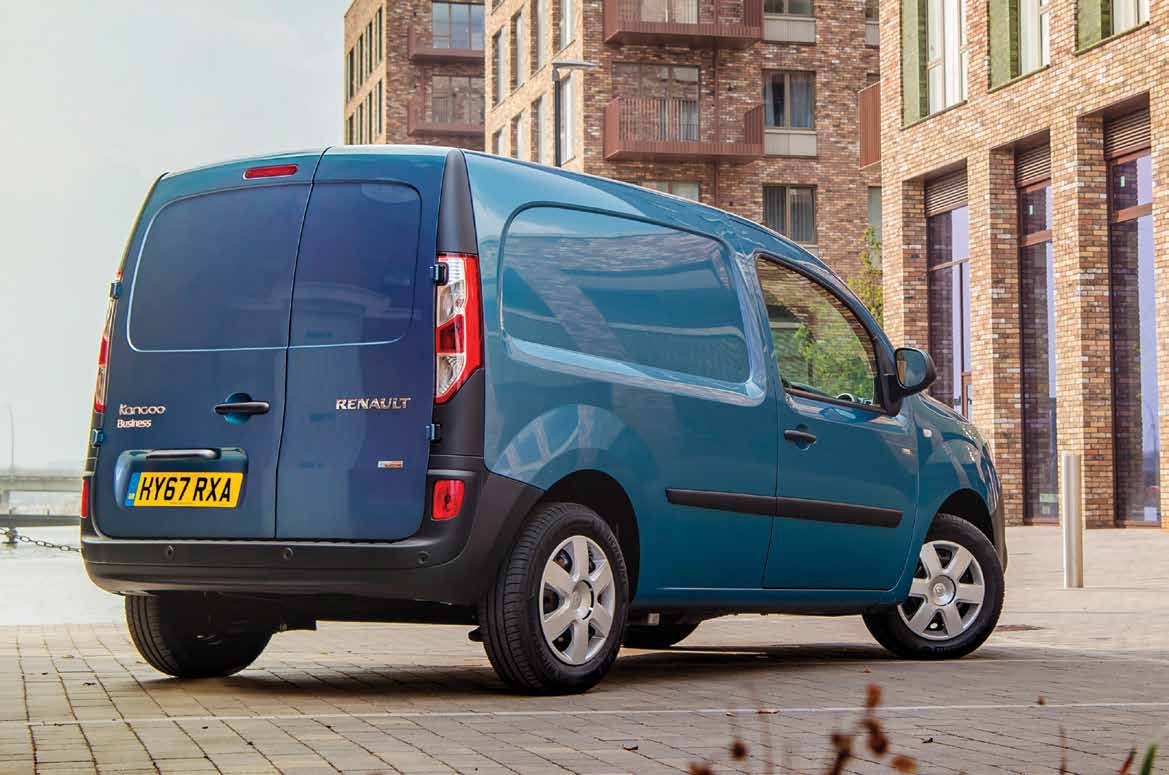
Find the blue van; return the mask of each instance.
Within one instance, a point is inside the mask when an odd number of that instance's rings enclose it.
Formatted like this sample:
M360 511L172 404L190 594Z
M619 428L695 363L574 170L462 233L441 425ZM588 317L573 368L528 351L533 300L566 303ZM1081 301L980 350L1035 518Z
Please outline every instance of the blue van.
M932 361L920 350L894 347L841 280L810 254L767 229L721 211L635 186L483 154L428 147L338 147L227 163L160 177L146 198L113 283L102 342L84 486L83 553L89 575L101 588L124 595L129 630L145 661L178 678L227 675L250 665L277 631L313 628L319 619L466 624L508 686L534 693L585 691L606 675L621 646L664 649L686 638L705 619L733 613L860 614L877 640L899 656L962 657L985 641L1001 613L1006 555L1000 488L986 443L970 423L923 392L935 378Z

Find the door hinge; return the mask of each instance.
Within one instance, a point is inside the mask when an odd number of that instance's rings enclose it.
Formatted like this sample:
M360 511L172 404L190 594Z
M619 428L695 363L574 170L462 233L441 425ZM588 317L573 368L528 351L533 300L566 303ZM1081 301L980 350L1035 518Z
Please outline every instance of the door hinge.
M101 429L91 429L91 446L96 447L100 447L104 441L104 431Z
M122 290L123 283L119 281L117 282L111 282L109 290L109 298L112 300L119 300Z
M426 426L426 435L428 440L432 442L440 441L441 437L441 425L433 423Z
M431 266L431 273L432 281L437 285L444 285L448 282L449 276L449 270L447 264L439 262Z

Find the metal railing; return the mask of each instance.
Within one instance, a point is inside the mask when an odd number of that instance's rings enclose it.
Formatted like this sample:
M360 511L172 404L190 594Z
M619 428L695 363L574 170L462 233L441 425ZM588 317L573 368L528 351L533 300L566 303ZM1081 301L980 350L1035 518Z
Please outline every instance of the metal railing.
M696 142L700 140L700 107L698 99L662 98L643 98L622 98L619 123L619 135L620 139L651 141L686 142Z

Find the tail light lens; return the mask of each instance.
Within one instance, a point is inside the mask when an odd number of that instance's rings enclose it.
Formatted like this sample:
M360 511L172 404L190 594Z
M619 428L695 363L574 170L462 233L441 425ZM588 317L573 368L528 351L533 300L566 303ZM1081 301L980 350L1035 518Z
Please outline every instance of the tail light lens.
M82 479L82 484L80 506L80 517L84 519L89 517L90 482L90 478L88 476Z
M437 261L446 266L446 282L436 288L435 311L435 403L444 403L462 386L473 372L482 365L482 314L477 256L467 254L440 254Z
M432 508L432 519L439 521L444 521L456 517L460 512L465 490L464 481L456 479L445 479L436 481L434 488Z
M105 409L108 380L108 363L110 343L115 305L115 301L112 297L107 305L106 316L100 343L93 406L94 412L104 413ZM120 270L116 276L115 284L120 284L122 277Z

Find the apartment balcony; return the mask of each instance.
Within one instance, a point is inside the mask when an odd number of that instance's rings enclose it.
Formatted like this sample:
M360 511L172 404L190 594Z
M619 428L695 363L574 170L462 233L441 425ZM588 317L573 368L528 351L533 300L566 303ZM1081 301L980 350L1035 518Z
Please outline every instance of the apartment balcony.
M859 163L862 168L879 163L881 159L881 115L880 82L870 85L859 92L858 107L859 147Z
M762 105L757 105L746 112L740 122L724 121L721 127L715 127L713 110L706 110L702 101L673 98L616 98L606 105L604 111L604 154L607 161L652 160L712 160L747 161L761 157L764 151L764 114Z
M431 37L429 32L420 32L411 26L408 30L407 47L408 58L413 62L440 63L461 63L465 62L476 63L483 63L484 53L482 49L438 47L433 46Z
M431 110L431 106L426 102L413 97L407 104L407 135L411 137L421 136L432 137L467 137L474 136L482 138L484 134L484 122L481 117L476 124L463 116L458 116L452 111L445 115L441 114L437 115Z
M744 49L763 38L763 0L603 0L604 36L605 43L625 45L680 46L696 48L721 48Z

